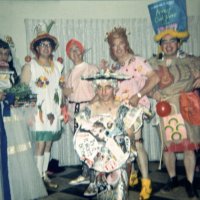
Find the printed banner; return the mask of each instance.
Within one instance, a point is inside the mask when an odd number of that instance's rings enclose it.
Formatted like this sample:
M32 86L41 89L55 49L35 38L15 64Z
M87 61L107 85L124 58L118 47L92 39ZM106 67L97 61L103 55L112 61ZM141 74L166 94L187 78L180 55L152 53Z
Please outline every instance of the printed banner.
M186 1L184 0L162 0L164 1L159 1L155 3L148 5L148 7L152 23L155 33L157 34L164 31L164 30L169 29L175 30L179 32L185 32L183 31L187 30L187 20L186 5Z

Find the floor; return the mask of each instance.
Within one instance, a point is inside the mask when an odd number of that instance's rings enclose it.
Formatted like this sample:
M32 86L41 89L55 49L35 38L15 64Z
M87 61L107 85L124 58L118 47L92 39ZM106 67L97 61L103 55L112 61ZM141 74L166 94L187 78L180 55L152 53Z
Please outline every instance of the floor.
M70 180L77 177L81 172L81 166L74 166L72 167L66 167L63 172L58 173L51 175L53 181L59 184L59 188L56 190L48 190L49 195L44 198L39 199L41 200L87 200L85 199L95 200L97 197L84 197L83 194L88 185L71 186L68 184ZM189 200L185 191L184 184L185 179L184 176L185 172L182 163L182 161L178 161L177 166L178 178L180 186L171 192L165 193L161 190L165 184L168 178L165 167L158 171L158 162L150 162L149 165L150 176L152 181L152 185L153 191L152 195L150 199L153 200ZM129 200L138 199L141 185L139 184L134 188L129 188ZM195 185L197 189L199 196L200 194L200 172L195 172ZM195 200L199 198L197 198L191 198Z

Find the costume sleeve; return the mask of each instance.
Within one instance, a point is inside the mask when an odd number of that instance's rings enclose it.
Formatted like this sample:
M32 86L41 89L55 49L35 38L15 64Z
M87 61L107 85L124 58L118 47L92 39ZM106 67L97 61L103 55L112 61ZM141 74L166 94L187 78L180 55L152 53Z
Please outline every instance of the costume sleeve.
M66 74L64 74L65 81L65 85L66 87L70 87L69 84L70 86L69 79L69 78L71 71L70 69Z
M139 58L138 63L136 67L137 71L144 75L145 75L151 72L152 71L152 67L150 65L148 61L143 58Z
M191 68L193 74L195 78L196 78L200 77L200 57L191 56L190 58L189 65Z
M95 74L99 71L97 67L93 65L88 65L87 75L90 75Z
M148 62L152 69L152 70L157 69L157 64L156 60L158 60L154 57L152 57L148 59Z
M21 78L20 79L22 83L25 83L29 85L31 78L31 68L29 64L25 64L22 69Z
M54 61L54 62L58 68L58 69L61 74L64 68L63 64L62 64L59 62L55 60Z

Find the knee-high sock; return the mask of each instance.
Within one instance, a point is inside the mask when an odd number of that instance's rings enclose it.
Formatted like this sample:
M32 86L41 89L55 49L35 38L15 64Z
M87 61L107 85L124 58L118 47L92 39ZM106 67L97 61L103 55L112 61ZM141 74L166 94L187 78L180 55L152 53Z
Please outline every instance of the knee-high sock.
M44 152L44 157L43 170L43 174L47 171L50 157L50 152Z
M43 175L43 170L44 156L42 155L38 155L36 156L35 157L36 163L39 173L42 178Z

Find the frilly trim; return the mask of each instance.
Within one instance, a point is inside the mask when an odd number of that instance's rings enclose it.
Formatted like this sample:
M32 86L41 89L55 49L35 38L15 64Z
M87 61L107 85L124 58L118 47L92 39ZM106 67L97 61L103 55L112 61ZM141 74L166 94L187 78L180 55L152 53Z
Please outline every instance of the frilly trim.
M189 33L188 31L182 32L178 32L174 30L170 29L166 30L154 36L154 40L157 42L161 40L165 35L169 34L174 37L181 39L185 39L189 37Z

